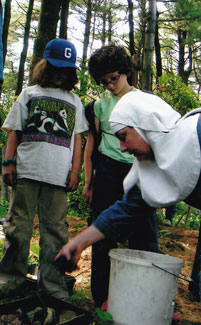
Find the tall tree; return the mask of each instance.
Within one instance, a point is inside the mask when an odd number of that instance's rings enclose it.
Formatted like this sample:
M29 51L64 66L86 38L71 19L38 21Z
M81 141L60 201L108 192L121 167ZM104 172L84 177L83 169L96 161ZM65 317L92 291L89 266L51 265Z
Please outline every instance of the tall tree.
M86 69L87 53L88 48L89 44L90 32L91 25L92 11L92 4L91 0L87 0L86 5L87 5L87 9L85 25L84 41L83 48L83 52L81 66L81 70L82 74L81 75L82 77L80 81L80 88L81 94L86 92L86 86L87 88L85 77L84 79Z
M11 4L12 0L6 0L5 5L4 13L4 17L3 22L4 20L3 27L3 33L2 37L3 47L3 61L5 64L5 60L7 52L7 46L8 34L10 21L11 15Z
M129 50L132 57L135 53L134 36L134 27L133 10L133 1L131 0L127 0L128 2L128 7L129 13L128 17L129 27Z
M144 54L143 61L142 82L142 88L151 91L152 89L152 64L153 58L154 40L155 36L156 16L156 0L149 0L149 5L148 16L146 33L145 38Z
M108 37L107 35L108 42L109 44L112 40L112 24L113 26L112 21L112 11L111 2L110 0L108 7L107 15L108 29Z
M107 0L105 0L102 8L102 32L101 39L102 45L104 45L106 41L106 31L107 15Z
M67 39L67 33L68 19L70 3L70 0L62 0L61 9L61 16L60 23L59 38L62 38Z
M160 39L163 62L163 70L167 71L173 74L178 74L186 84L193 84L196 79L194 65L197 60L199 60L201 44L200 42L201 36L201 13L200 8L201 4L201 0L178 0L173 3L168 1L164 6L168 9L159 17L160 30L167 36ZM197 67L200 68L200 61L199 61Z
M23 47L20 58L20 61L18 73L17 87L16 90L15 95L19 95L22 90L24 74L24 68L27 55L28 47L29 43L29 39L31 20L34 2L34 0L29 0L28 11L27 11L25 28L24 31L24 38Z
M131 83L134 87L137 87L138 70L137 65L138 65L137 60L137 54L135 50L134 33L134 27L133 6L133 1L131 0L127 0L128 2L128 8L129 12L128 16L129 30L129 48L130 54L132 58L133 64L133 71Z
M38 31L34 44L33 55L31 64L30 68L29 83L31 83L32 73L33 68L38 61L42 58L45 47L48 42L52 39L56 38L57 22L58 24L60 10L62 2L62 0L41 0L41 7L39 23L38 27Z
M158 79L161 75L162 77L162 65L161 50L159 38L159 34L158 21L159 14L157 11L157 17L155 33L155 49L156 65L156 83Z
M186 84L188 84L188 80L190 75L192 71L193 64L192 63L192 49L190 45L188 45L189 54L188 55L188 63L189 63L187 68L185 68L186 64L185 54L185 50L187 39L187 34L188 34L187 30L178 29L178 36L179 52L178 69L178 73L179 75Z
M138 9L139 11L138 15L139 19L139 28L136 32L135 30L136 38L137 42L136 47L137 63L136 61L137 66L136 68L138 71L139 86L141 89L142 79L142 65L144 52L145 36L146 27L147 21L147 15L146 6L147 0L139 0L139 5Z
M87 0L86 2L87 8L86 17L85 26L84 39L83 48L82 63L85 65L87 57L87 51L89 44L90 30L91 26L92 10L92 4L91 0Z

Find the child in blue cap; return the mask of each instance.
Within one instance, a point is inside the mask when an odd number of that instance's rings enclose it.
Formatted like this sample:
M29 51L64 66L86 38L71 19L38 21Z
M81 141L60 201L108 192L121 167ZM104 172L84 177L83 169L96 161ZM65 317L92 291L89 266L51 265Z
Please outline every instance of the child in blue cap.
M78 68L76 64L76 49L72 43L64 39L54 39L47 44L43 57L34 68L33 75L34 85L23 90L11 109L2 127L9 134L5 158L3 162L3 181L12 188L9 211L4 225L5 237L4 251L0 266L0 298L21 293L25 283L28 268L27 264L34 217L38 213L40 236L40 250L38 278L38 291L50 294L60 299L69 299L63 276L58 276L58 271L53 261L57 252L66 242L68 238L68 226L66 218L67 210L67 203L66 192L77 190L79 179L79 173L81 165L82 139L81 133L88 129L82 104L78 96L70 92L78 81L76 72Z

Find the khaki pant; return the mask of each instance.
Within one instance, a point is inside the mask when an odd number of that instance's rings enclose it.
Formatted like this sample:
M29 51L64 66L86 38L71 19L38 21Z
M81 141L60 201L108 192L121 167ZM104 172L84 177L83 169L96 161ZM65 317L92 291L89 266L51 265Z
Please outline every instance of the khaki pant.
M6 238L4 248L4 253L0 265L0 290L4 293L11 293L22 286L25 281L27 272L27 259L29 254L30 240L32 236L33 220L37 212L39 219L40 241L40 252L38 278L38 289L46 293L49 293L60 299L68 299L68 294L63 277L58 275L58 272L53 262L55 256L61 247L67 242L68 236L68 226L66 217L67 213L67 206L66 193L64 188L36 181L25 179L20 179L12 191L9 210L4 228Z

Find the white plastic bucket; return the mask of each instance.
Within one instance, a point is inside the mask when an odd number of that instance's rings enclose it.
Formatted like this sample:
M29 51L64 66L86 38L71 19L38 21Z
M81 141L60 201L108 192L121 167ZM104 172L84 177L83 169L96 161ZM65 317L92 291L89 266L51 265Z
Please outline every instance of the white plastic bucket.
M172 321L172 317L174 310L178 276L184 264L183 260L166 255L144 251L128 249L112 249L109 253L111 264L108 303L108 311L113 317L114 325L170 325Z

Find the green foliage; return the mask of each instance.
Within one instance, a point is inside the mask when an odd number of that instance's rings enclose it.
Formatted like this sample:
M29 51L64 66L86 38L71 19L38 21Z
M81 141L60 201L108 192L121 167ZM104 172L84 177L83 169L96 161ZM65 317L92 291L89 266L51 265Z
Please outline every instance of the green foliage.
M3 86L0 103L0 117L1 123L2 125L7 115L15 100L15 96L4 88L6 86ZM5 144L6 144L7 138L7 133L1 130L0 131L0 142L1 146Z
M181 77L175 75L169 74L165 74L159 78L158 83L156 89L154 93L163 99L182 115L194 108L196 108L200 106L200 102L198 97L191 87L187 86L182 80Z
M112 317L112 315L106 311L102 311L100 308L96 308L93 314L93 319L96 325L105 325L114 324Z
M0 258L1 258L3 251L4 239L2 238L0 238Z
M84 222L80 221L79 220L76 224L75 223L73 227L77 229L81 229L84 225Z
M84 69L79 72L78 73L78 78L80 82L80 88L77 87L74 91L81 99L84 106L91 101L99 98L101 93L105 91L103 87L102 86L98 86L89 76L88 71L87 73L86 69Z
M88 300L90 300L91 296L91 293L86 291L85 292L83 291L77 291L71 296L70 297L71 302L77 305L78 305L82 302Z
M180 222L178 226L186 227L191 229L194 230L199 230L201 218L201 214L200 210L190 207L190 211L188 215L186 212L186 214L184 213L187 208L187 205L183 202L179 202L177 206L177 210L175 215L173 219L173 226L177 225L177 223L179 220L182 214L184 214L184 215Z
M4 91L11 93L14 95L15 93L16 88L17 84L17 72L10 72L8 73L4 73L4 77L3 88Z
M200 9L201 1L199 0L177 0L175 9L175 16L179 18L184 18L183 20L181 19L178 24L180 28L186 31L187 29L188 33L188 37L187 40L188 44L193 45L195 41L195 40L199 41L201 36L201 31L200 27L201 19L201 13ZM185 22L188 21L188 23Z
M78 232L81 232L82 231L84 226L84 222L83 221L79 221L75 224L74 224L71 230L71 234L75 234L74 235ZM73 210L72 214L74 215L72 216L71 217L68 213L68 218L72 218L74 221L76 218L75 213L77 213Z
M178 227L186 227L193 230L199 230L200 226L201 216L201 211L190 206L190 210L188 214L187 206L188 207L186 203L182 201L178 203L177 202L177 207L176 212L172 220L172 224L173 226L177 226L178 221L179 222ZM162 224L165 218L162 209L158 209L157 211L157 215L159 224ZM161 235L166 236L170 235L168 230L160 230Z
M68 195L67 201L68 215L73 216L77 216L88 217L90 212L88 205L85 204L83 200L82 193L83 188L84 184L84 180L85 176L84 174L84 170L83 169L80 175L80 182L77 190L73 192L69 192Z
M8 205L9 205L8 201L4 200L0 200L0 219L5 218L6 214L7 216Z
M30 248L29 256L28 259L28 263L29 265L34 264L38 264L39 262L39 253L40 249L39 244L38 242L33 242L35 243L31 243Z

